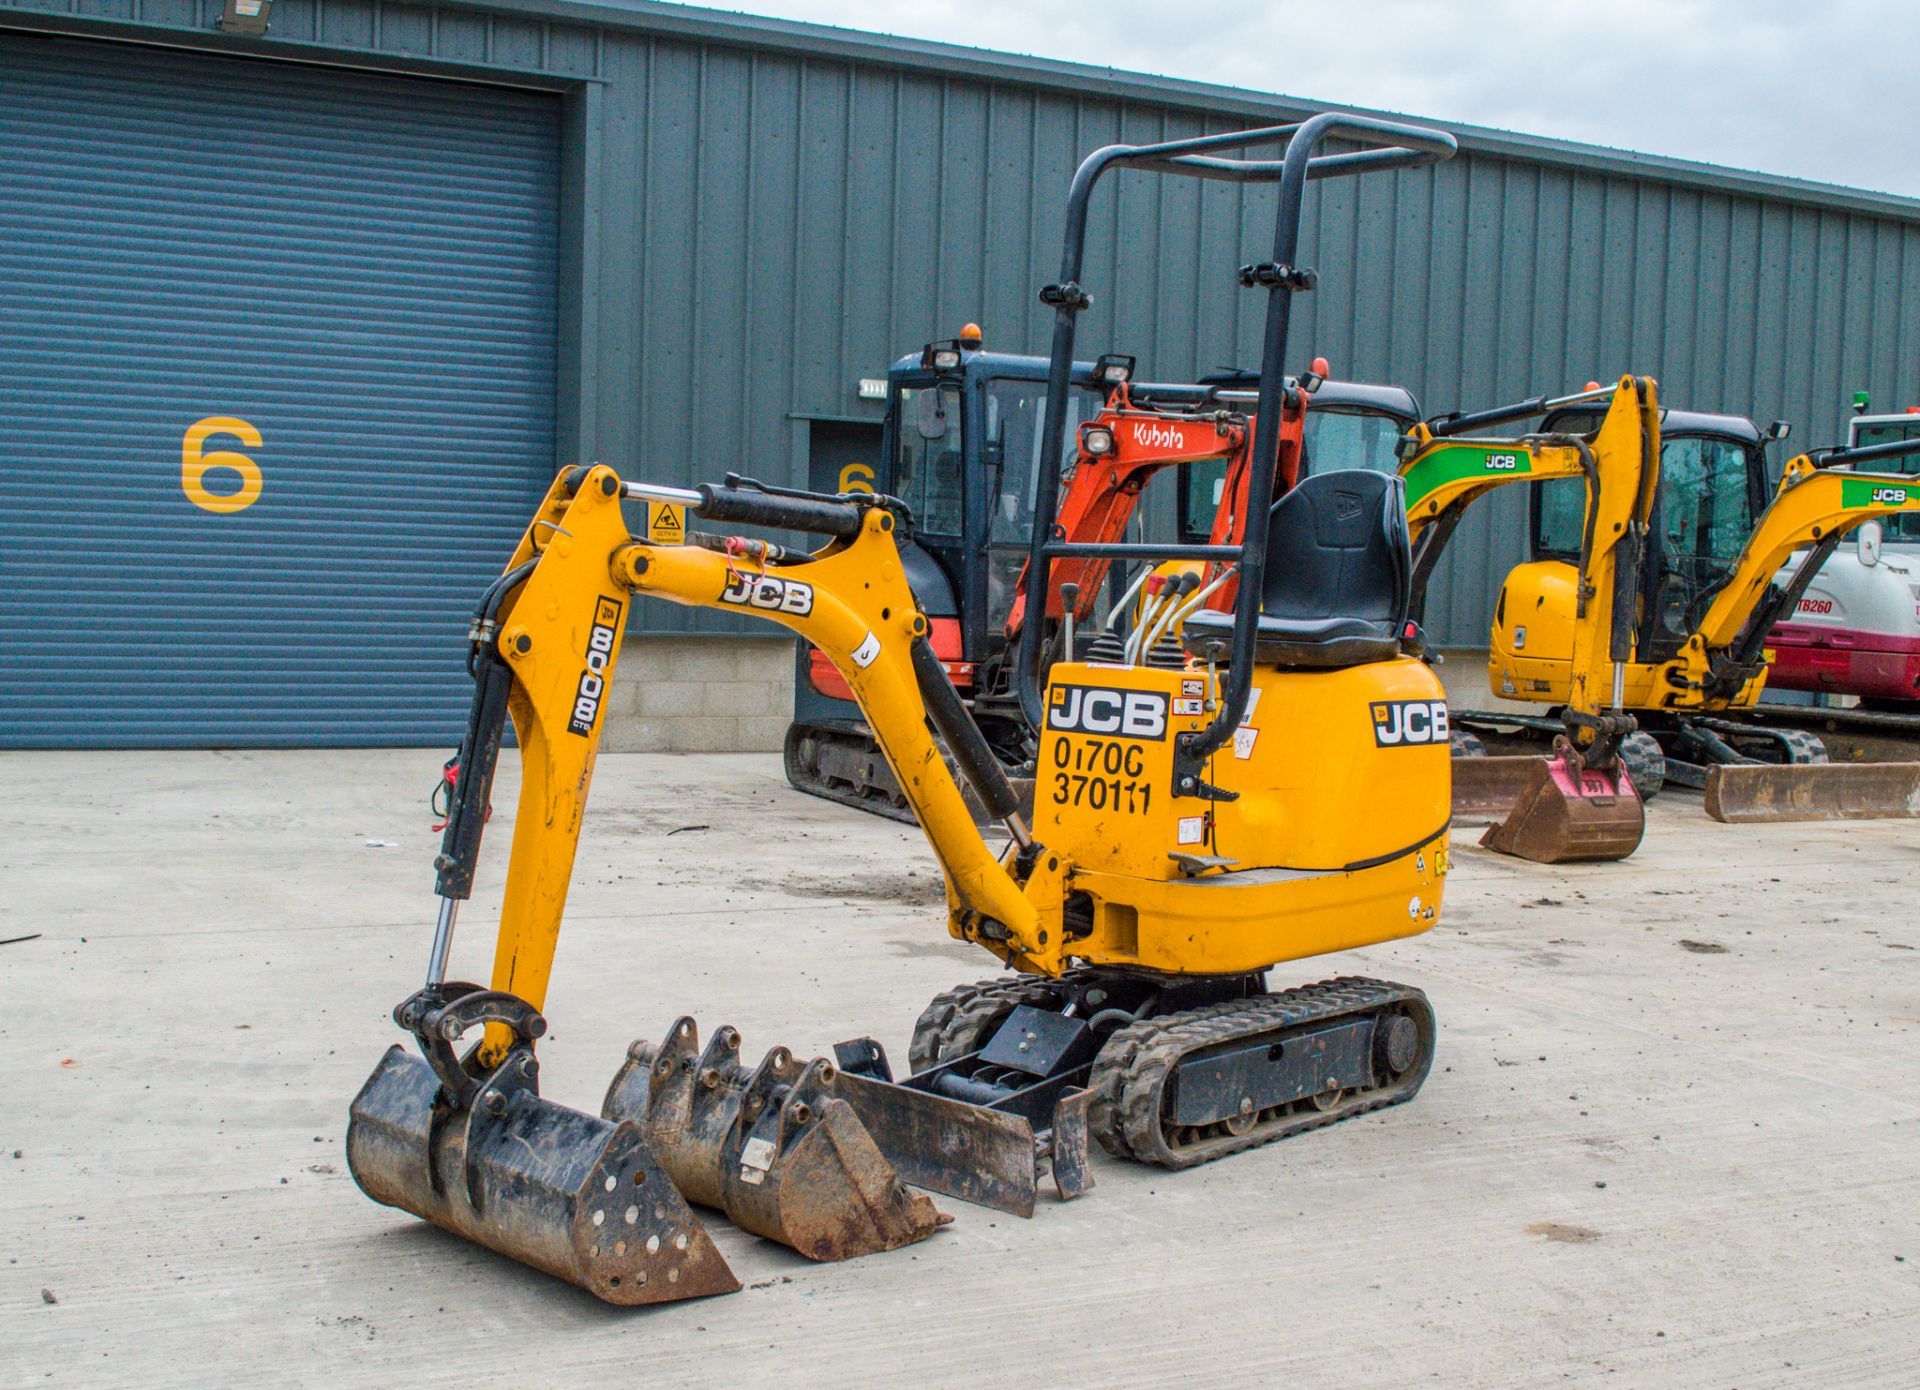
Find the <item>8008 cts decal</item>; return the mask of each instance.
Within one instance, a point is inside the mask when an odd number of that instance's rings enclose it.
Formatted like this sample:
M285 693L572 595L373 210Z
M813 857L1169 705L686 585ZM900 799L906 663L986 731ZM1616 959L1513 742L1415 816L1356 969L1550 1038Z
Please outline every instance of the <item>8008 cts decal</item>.
M584 736L591 733L605 688L606 674L620 623L622 604L617 600L600 596L596 601L585 658L585 667L577 684L575 704L568 726L570 732Z
M1449 743L1448 711L1444 700L1372 701L1370 707L1372 730L1377 747L1419 746Z

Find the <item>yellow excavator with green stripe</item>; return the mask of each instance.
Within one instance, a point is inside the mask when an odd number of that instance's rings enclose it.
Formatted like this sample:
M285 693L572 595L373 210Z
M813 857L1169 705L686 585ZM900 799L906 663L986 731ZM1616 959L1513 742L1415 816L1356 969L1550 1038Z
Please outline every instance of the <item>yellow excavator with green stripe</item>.
M1878 445L1818 450L1792 458L1731 558L1723 561L1650 550L1639 570L1642 595L1657 593L1661 568L1692 563L1691 599L1661 603L1672 613L1654 614L1652 598L1643 597L1632 645L1618 672L1619 706L1637 717L1643 738L1656 742L1663 767L1705 790L1708 815L1730 821L1910 816L1920 812L1920 767L1910 761L1830 764L1816 734L1799 729L1752 725L1737 717L1759 704L1769 669L1768 637L1775 625L1794 613L1801 597L1841 541L1867 520L1920 510L1920 489L1911 475L1866 471L1877 462L1920 452L1920 439ZM1497 602L1489 652L1489 683L1511 699L1552 705L1569 699L1578 662L1580 562L1554 555L1517 566L1505 579ZM1727 504L1706 487L1701 469L1684 475L1671 466L1663 475L1649 546L1673 548L1671 532L1748 526L1748 510ZM1804 551L1800 564L1783 573L1787 560Z
M1649 377L1625 377L1610 387L1417 425L1402 439L1400 476L1406 489L1413 560L1413 615L1420 618L1429 580L1451 536L1473 502L1506 485L1578 478L1588 493L1573 637L1561 715L1564 726L1549 760L1521 760L1510 767L1521 780L1505 797L1513 808L1482 840L1484 845L1541 862L1620 860L1634 851L1644 835L1645 810L1620 757L1623 742L1635 732L1634 716L1624 708L1623 680L1639 615L1637 581L1659 477L1659 409L1656 383ZM1475 437L1473 432L1580 400L1605 400L1605 413L1592 434L1541 434L1514 439ZM1462 771L1471 778L1484 769L1507 772L1508 766L1462 759Z
M1506 577L1497 601L1489 658L1489 681L1508 698L1559 707L1564 740L1579 751L1608 739L1592 725L1605 722L1620 762L1647 769L1653 790L1676 758L1701 763L1709 815L1731 821L1913 815L1920 811L1920 773L1911 762L1852 765L1765 762L1741 753L1727 740L1747 735L1715 717L1754 707L1766 682L1768 632L1788 613L1842 538L1871 518L1920 508L1920 490L1909 476L1860 472L1874 462L1920 451L1920 439L1793 458L1735 556L1715 571L1684 617L1684 637L1654 631L1650 598L1661 571L1675 562L1661 517L1670 508L1689 515L1715 503L1692 474L1662 471L1665 418L1647 378L1627 400L1629 380L1555 399L1542 398L1418 425L1401 440L1415 568L1413 613L1421 615L1428 578L1470 504L1508 482L1583 487L1578 550L1519 565ZM1558 750L1547 774L1524 758L1467 759L1456 770L1454 808L1474 810L1515 802L1516 811L1483 842L1535 859L1614 858L1627 851L1632 810L1623 802L1576 806L1562 841L1559 801L1544 784L1574 781ZM1472 439L1473 431L1545 414L1548 430L1518 439ZM1576 823L1616 825L1613 840L1570 834ZM1810 552L1785 583L1778 578L1789 556ZM1471 727L1499 725L1500 714L1467 715ZM1680 415L1696 432L1705 417Z

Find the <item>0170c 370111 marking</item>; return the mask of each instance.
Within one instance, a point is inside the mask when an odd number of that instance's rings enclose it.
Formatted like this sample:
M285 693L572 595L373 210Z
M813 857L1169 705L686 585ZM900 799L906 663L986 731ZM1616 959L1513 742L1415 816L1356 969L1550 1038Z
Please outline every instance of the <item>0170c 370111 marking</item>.
M1131 814L1144 814L1150 805L1152 785L1144 780L1145 760L1143 748L1138 742L1107 739L1058 737L1054 746L1053 802L1060 805L1085 805L1097 810L1111 809Z

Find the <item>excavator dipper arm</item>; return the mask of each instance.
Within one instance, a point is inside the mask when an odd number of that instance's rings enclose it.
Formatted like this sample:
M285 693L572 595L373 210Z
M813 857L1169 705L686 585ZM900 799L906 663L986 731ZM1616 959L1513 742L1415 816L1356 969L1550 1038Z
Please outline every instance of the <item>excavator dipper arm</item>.
M483 671L498 662L510 677L509 710L521 748L522 781L491 986L538 1009L544 1001L603 721L602 706L615 674L630 598L635 594L766 619L805 637L833 661L857 699L945 870L953 913L971 922L993 921L1010 958L1035 939L1041 914L978 831L926 721L942 714L939 663L916 658L928 625L916 607L894 542L895 514L882 504L830 502L727 488L686 494L693 508L762 524L840 529L830 545L815 556L795 556L761 543L650 545L635 541L621 516L620 498L672 491L624 484L604 467L558 478L517 550L506 577L522 574L492 621L476 629L475 660ZM445 834L438 887L445 901L468 895L476 853L496 737L483 727L468 738L482 753L467 764L470 795L457 803ZM998 765L972 728L947 717L937 721L989 806L1009 822L1017 852L1028 839ZM515 1040L508 1021L491 1022L478 1061L495 1066ZM446 942L435 940L434 969L444 968Z
M1827 468L1804 454L1788 462L1775 495L1743 547L1727 582L1719 589L1679 657L1672 683L1693 691L1725 690L1718 670L1730 657L1737 667L1764 666L1764 654L1758 648L1768 630L1788 613L1770 600L1778 570L1795 551L1812 546L1821 560L1836 541L1864 521L1904 512L1920 512L1920 480L1911 475L1860 473ZM1818 573L1819 565L1810 559L1795 576L1793 597ZM1913 440L1893 453L1920 452L1920 440Z
M1202 415L1157 412L1134 407L1123 386L1118 388L1101 414L1081 427L1079 452L1059 504L1059 531L1077 542L1106 543L1121 540L1147 482L1163 468L1242 455L1252 431L1249 417L1224 410ZM1047 617L1060 617L1065 584L1078 585L1077 620L1090 615L1111 561L1102 557L1062 559L1054 564L1047 597ZM1024 566L1016 599L1006 622L1007 636L1017 636L1024 620L1028 588ZM1292 427L1292 456L1297 458L1300 426L1296 411ZM1102 441L1097 453L1087 447L1090 440Z

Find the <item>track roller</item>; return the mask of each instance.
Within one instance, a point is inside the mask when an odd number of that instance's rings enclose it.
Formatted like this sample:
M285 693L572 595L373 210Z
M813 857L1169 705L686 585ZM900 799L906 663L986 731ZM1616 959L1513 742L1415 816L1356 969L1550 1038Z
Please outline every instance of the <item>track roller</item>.
M1140 1020L1111 1037L1094 1066L1092 1122L1100 1142L1110 1153L1173 1169L1187 1168L1412 1098L1431 1069L1435 1036L1434 1014L1423 992L1408 986L1352 977Z

